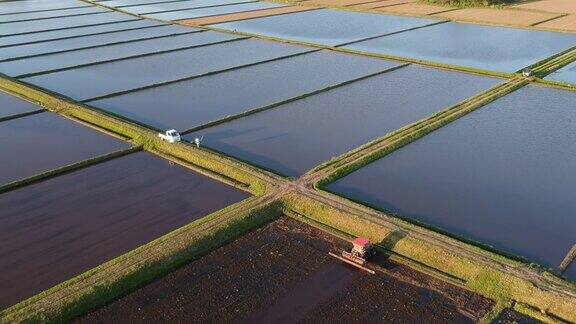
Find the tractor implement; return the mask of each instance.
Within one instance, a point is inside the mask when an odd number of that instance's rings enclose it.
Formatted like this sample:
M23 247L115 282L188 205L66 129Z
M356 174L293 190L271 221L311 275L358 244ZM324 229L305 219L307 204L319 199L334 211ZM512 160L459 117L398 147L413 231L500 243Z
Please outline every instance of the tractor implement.
M366 271L374 275L374 271L364 266L367 262L366 260L376 254L371 242L366 238L357 238L352 241L352 248L350 252L343 251L341 256L335 254L331 252L328 254L344 262Z
M375 274L375 271L364 266L355 262L340 256L331 252L329 252L329 255L342 261L353 266L368 272L372 274Z

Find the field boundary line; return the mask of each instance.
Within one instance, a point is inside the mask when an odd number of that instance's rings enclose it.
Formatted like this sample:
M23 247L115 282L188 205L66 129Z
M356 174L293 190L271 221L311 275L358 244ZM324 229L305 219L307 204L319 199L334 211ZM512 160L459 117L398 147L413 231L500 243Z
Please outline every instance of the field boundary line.
M133 59L143 57L174 52L202 47L219 44L248 39L247 37L238 37L240 38L229 39L210 43L194 45L172 49L155 51L117 58L81 64L48 70L27 73L15 76L13 77L20 79L42 75L58 72L75 69L96 65L115 62L120 61ZM119 45L121 44L108 44L101 46L95 46L97 47L101 47ZM167 37L172 37L176 35L161 36L160 38ZM50 53L45 55L58 54L56 53ZM189 35L188 34L176 34L179 35ZM195 34L198 32L190 33L191 34ZM144 39L147 40L152 40L150 39ZM82 50L87 48L83 48Z
M248 110L237 114L231 115L190 128L180 133L184 135L200 130L238 119L244 117L264 111L273 109L283 105L309 97L318 94L329 91L357 82L379 75L401 69L411 64L405 63L379 71L331 85L293 97L260 107Z

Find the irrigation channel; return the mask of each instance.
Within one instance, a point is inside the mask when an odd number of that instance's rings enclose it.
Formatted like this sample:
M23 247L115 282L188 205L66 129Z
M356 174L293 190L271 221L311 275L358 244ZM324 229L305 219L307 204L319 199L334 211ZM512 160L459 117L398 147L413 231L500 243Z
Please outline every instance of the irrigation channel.
M39 105L48 111L43 112L30 107L1 119L0 128L8 123L23 122L30 118L67 118L121 139L128 144L119 151L94 152L73 159L85 161L79 165L66 165L71 161L58 161L47 170L33 169L23 179L0 185L1 198L22 195L19 199L34 199L34 191L26 198L22 189L33 189L43 193L51 183L74 181L74 177L88 177L98 183L98 170L151 153L252 194L250 197L217 211L204 211L197 215L211 214L202 218L182 220L167 234L151 233L134 241L127 249L100 257L95 264L83 264L83 272L67 280L58 277L41 289L53 286L0 312L3 321L60 321L72 319L109 302L172 271L189 262L202 256L256 228L263 226L284 214L340 237L366 236L376 243L378 250L392 260L490 299L495 305L481 320L488 321L497 317L502 310L511 307L547 321L576 322L576 295L574 283L564 279L558 270L537 265L525 260L445 232L437 231L325 191L325 186L410 143L418 140L446 125L451 125L476 110L543 78L572 60L575 50L569 49L545 59L534 57L530 61L535 77L526 77L512 69L495 73L483 71L486 84L469 92L467 96L450 99L389 127L387 136L372 134L358 143L352 142L335 157L315 167L325 157L299 168L295 178L287 177L208 148L195 146L187 142L169 144L158 139L156 130L168 123L156 125L95 104L163 86L193 81L200 77L212 77L274 61L283 61L318 53L321 48L334 55L351 50L324 45L301 47L226 33L222 39L234 45L252 43L268 48L254 56L239 57L236 62L225 65L230 55L211 65L178 69L173 60L166 62L166 68L152 66L154 73L138 70L153 61L152 56L135 53L130 81L113 83L109 76L120 60L115 56L106 62L92 62L80 57L79 73L71 65L46 74L44 70L15 72L14 76L2 75L0 89ZM257 113L281 111L272 109L306 97L316 101L323 94L391 73L430 68L414 64L410 65L371 57L364 73L344 79L316 80L313 87L294 91L301 96L263 98L257 109L241 108L229 116L206 115L200 119L187 121L190 137L195 132ZM94 26L132 22L141 18L113 12L95 14ZM102 87L77 84L77 79L99 77ZM60 22L48 21L50 37L59 38ZM65 16L66 20L79 31L88 25L73 16ZM202 44L198 58L220 52L210 52L217 44ZM55 84L48 78L59 75L66 85ZM177 52L167 51L163 57L176 60ZM37 26L33 24L20 33L35 33ZM192 30L191 36L216 32ZM567 273L571 273L574 265L566 262ZM422 26L410 23L402 28L416 28ZM11 206L16 214L21 206L15 204ZM438 66L429 62L420 62L424 65ZM122 254L110 260L109 255ZM68 73L81 75L64 77ZM140 149L149 153L134 153ZM443 69L452 67L442 63ZM435 24L428 27L447 25Z

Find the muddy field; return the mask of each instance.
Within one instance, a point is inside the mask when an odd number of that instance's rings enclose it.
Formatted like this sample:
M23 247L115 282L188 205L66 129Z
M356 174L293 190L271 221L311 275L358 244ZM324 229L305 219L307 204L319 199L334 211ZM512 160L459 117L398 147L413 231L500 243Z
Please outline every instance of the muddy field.
M463 20L492 23L514 25L529 26L558 16L558 14L539 12L512 10L500 10L477 8L470 8L453 11L445 12L438 15L450 19Z
M303 7L295 6L286 6L288 7L283 7L236 13L213 16L198 18L189 19L178 21L178 23L186 25L203 25L220 23L227 22L264 17L273 16L303 11L316 10L316 8Z
M242 322L256 323L287 322L360 322L364 321L379 322L474 322L491 308L492 302L479 296L389 261L382 257L376 257L370 265L377 273L372 275L344 264L326 254L329 250L336 251L348 247L346 243L292 219L282 218L198 260L119 300L81 318L77 322L94 323L142 321L151 322Z
M540 323L539 321L510 309L505 309L500 315L494 322L496 324L536 324Z
M540 1L536 1L530 2L516 6L519 8L527 9L538 10L557 13L572 13L576 14L576 1L572 0L544 0Z
M0 195L0 238L0 309L7 307L139 246L206 215L248 197L248 194L146 153L140 152L99 164Z
M564 17L563 17L546 22L538 25L538 27L551 28L565 30L576 30L576 15L569 15Z

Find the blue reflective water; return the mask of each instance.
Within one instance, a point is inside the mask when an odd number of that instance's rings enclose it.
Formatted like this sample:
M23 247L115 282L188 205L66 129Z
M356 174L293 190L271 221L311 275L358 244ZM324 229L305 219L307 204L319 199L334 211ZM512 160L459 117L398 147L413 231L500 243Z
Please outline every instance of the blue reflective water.
M42 108L29 102L4 92L0 91L0 119L6 117L23 113L35 111Z
M138 20L134 21L120 22L94 26L88 26L66 29L36 32L32 34L27 34L7 36L0 37L0 47L15 46L34 42L38 42L75 37L105 33L115 32L132 29L143 28L161 25L161 22L142 20Z
M72 8L86 7L90 7L91 5L83 1L71 0L45 1L43 0L27 0L23 1L6 1L2 2L2 14L12 14L36 11L45 10L50 10Z
M11 76L21 76L25 74L38 73L46 73L57 69L68 68L85 64L89 64L130 57L136 55L140 55L201 45L222 40L213 38L207 33L191 33L193 34L178 35L152 39L84 49L67 52L43 55L19 60L4 62L0 62L0 72L4 73Z
M2 24L0 30L0 36L4 36L29 33L40 32L60 29L102 24L115 22L137 20L138 18L128 15L115 12L107 12L103 13L91 15L89 20L83 16L73 16L58 18L54 18L32 21L26 21Z
M215 27L247 33L264 35L298 41L332 46L366 38L422 26L438 22L438 20L365 13L354 12L330 9L323 9L303 12L286 14L275 16L244 20L213 25Z
M76 8L59 10L55 10L35 12L22 13L6 15L0 15L0 23L4 23L20 21L29 20L48 18L58 17L62 17L76 15L81 15L104 12L104 10L100 8L96 7L82 7L80 8Z
M0 60L15 59L20 57L24 57L50 53L60 52L109 44L136 40L162 36L182 34L197 31L199 30L182 26L165 25L163 26L123 31L105 34L86 36L45 42L16 46L0 49Z
M104 95L138 88L224 70L244 65L257 63L308 51L310 49L285 44L248 39L177 51L95 65L22 79L25 81L66 95L79 100L86 100ZM205 32L200 34L211 34L213 41L230 39L234 37L226 34ZM86 87L82 80L90 80L90 87Z
M576 34L550 32L460 23L446 23L425 28L348 45L345 48L359 51L384 54L474 68L502 72L512 73L571 47L576 45Z
M576 84L576 62L574 62L556 71L545 77L545 79L555 81L559 81L569 83Z
M467 74L413 66L409 66L323 92L313 96L288 103L273 109L199 131L185 137L189 139L204 135L204 145L276 171L289 176L298 176L321 163L401 127L419 120L492 86L501 80Z
M576 123L576 92L534 86L527 86L493 102L401 149L329 185L329 189L351 198L366 202L404 216L495 247L500 250L520 255L550 267L557 267L575 241L574 230L576 226L576 201L573 193L576 186L576 145Z
M286 100L336 84L398 66L397 62L339 54L325 51L306 54L226 72L214 75L153 88L92 102L91 105L160 129L168 129L175 128L181 130L189 129L221 118Z

